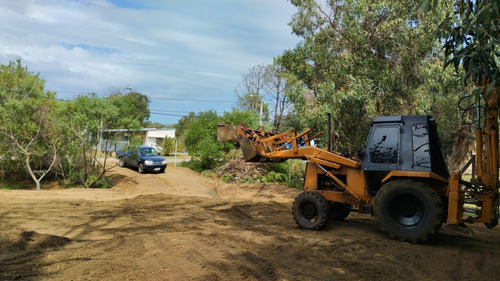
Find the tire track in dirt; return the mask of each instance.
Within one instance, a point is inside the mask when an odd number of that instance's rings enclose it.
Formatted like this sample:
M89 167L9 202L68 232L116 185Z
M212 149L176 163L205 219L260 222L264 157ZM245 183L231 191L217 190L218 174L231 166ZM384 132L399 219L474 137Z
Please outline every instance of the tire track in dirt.
M111 173L116 176L117 184L112 190L59 190L39 192L31 191L0 191L0 280L266 280L496 280L500 274L500 235L498 229L488 230L479 225L471 227L476 231L476 238L472 238L439 234L435 242L424 245L417 245L390 240L379 229L375 221L369 217L352 214L343 222L329 222L324 231L306 231L298 228L294 222L291 213L292 202L298 191L277 185L261 184L227 184L203 177L189 170L169 167L165 174L140 174L130 169L114 169Z

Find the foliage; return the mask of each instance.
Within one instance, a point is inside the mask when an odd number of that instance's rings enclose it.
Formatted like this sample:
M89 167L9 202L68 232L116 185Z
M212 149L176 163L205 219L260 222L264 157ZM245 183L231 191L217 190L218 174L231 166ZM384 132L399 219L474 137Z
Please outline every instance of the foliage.
M249 126L255 125L257 116L252 112L233 109L233 112L226 112L220 118L214 110L202 112L196 115L190 115L190 119L181 119L179 125L185 126L182 131L182 139L186 148L189 152L192 158L186 165L193 170L198 171L211 169L219 165L224 161L224 157L235 145L228 142L222 143L217 140L217 123L221 121L234 124L238 124L245 121Z
M443 44L445 59L444 70L453 69L459 78L463 85L474 91L471 96L468 91L460 94L464 97L462 105L463 111L461 117L465 123L451 124L450 128L456 128L453 133L457 139L450 164L452 170L460 169L464 161L468 160L468 154L473 144L472 123L482 121L476 120L475 113L467 109L474 109L477 101L481 102L481 98L484 98L483 104L487 103L492 90L499 85L500 73L498 66L500 51L498 44L500 40L500 2L489 0L442 1L436 0L422 0L420 7L424 12L436 11L445 7L453 8L440 23L438 36ZM472 106L464 106L464 103L470 103ZM468 96L473 99L467 100Z
M113 94L108 97L112 105L116 106L118 113L120 117L119 122L122 124L114 125L119 127L109 127L112 128L119 128L140 127L148 119L150 115L149 104L150 102L147 96L137 92L132 92L125 94L125 95L119 92Z
M271 164L271 171L285 175L285 180L281 180L280 182L284 182L286 180L288 186L295 188L303 188L303 179L305 176L305 163L300 160L290 159L286 161L281 163L275 163Z
M172 126L167 125L157 122L153 122L149 120L145 120L143 123L142 127L147 128L152 128L161 129L170 127Z
M290 159L284 162L276 163L242 163L241 153L234 153L238 151L233 149L231 154L227 155L229 159L228 163L213 171L221 180L226 182L249 183L276 183L285 184L291 187L299 189L303 187L303 181L305 170L305 161ZM234 157L238 155L240 157Z
M447 60L445 66L452 65L461 78L464 84L474 83L477 84L489 84L486 90L487 95L496 87L500 86L500 72L498 68L498 64L500 59L500 50L499 46L500 38L500 1L496 0L460 0L455 2L453 13L448 14L440 26L440 36L444 42L444 49ZM431 3L427 2L427 9ZM463 73L459 72L463 69Z
M44 91L44 81L36 74L28 71L19 60L0 66L0 125L0 156L1 180L10 179L25 180L29 178L35 182L36 188L40 190L40 182L47 177L64 180L68 184L79 184L88 187L104 187L112 184L111 180L104 177L107 167L107 154L100 152L100 147L107 147L110 143L103 143L103 130L107 128L116 128L137 129L149 114L147 96L134 92L124 95L117 93L107 97L100 97L95 94L83 95L71 101L57 101L54 93ZM106 142L113 142L116 140L107 138Z
M7 65L0 65L0 138L1 146L0 156L7 162L19 162L19 164L7 163L7 167L22 167L34 182L38 191L40 187L40 182L52 169L56 163L61 145L60 128L54 118L52 111L55 104L54 93L44 91L44 82L38 75L28 71L27 67L22 67L21 58L15 62L11 62Z
M167 137L165 138L164 138L160 145L162 153L167 156L171 153L175 151L175 146L176 142L175 138Z
M95 94L84 95L80 96L73 100L61 103L58 108L58 114L60 118L66 120L62 123L66 126L66 146L63 165L60 172L62 176L78 182L86 187L95 187L107 182L103 177L108 168L107 164L107 154L101 155L99 152L101 147L108 147L110 142L117 141L108 135L106 139L103 139L103 131L107 128L123 128L131 130L140 128L145 114L139 114L126 115L132 112L138 107L138 104L147 105L144 101L144 97L137 93L132 94L124 95L115 94L109 97L100 97ZM132 138L130 143L136 143L137 139Z
M286 182L288 177L288 175L284 173L274 172L276 171L271 171L264 175L262 177L262 182L266 182L264 183L271 182Z
M441 10L428 13L423 13L415 8L418 1L410 0L387 1L375 0L362 0L324 1L326 2L293 0L292 3L299 9L290 22L293 32L305 39L295 49L286 51L276 61L287 69L286 80L293 86L293 90L286 93L294 103L296 112L303 127L310 127L313 131L325 131L327 113L332 113L334 150L355 152L363 145L372 119L376 116L389 115L433 114L435 109L432 105L441 98L446 99L460 91L460 87L449 82L455 79L448 73L438 75L449 88L438 86L433 81L436 77L436 69L441 69L443 63L440 57L439 46L435 40L438 29L436 24L443 15ZM320 145L325 145L326 136L318 141ZM456 120L456 114L445 117Z
M178 123L174 125L175 130L176 128L175 137L178 138L182 138L186 129L189 127L190 122L196 118L196 114L194 112L190 112L187 116L185 116L180 119L179 119Z

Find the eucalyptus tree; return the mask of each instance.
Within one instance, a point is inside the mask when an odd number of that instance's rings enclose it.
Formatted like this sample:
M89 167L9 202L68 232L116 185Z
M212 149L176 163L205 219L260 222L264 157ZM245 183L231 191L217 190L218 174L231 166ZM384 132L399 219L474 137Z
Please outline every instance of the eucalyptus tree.
M500 86L500 71L498 67L500 60L500 0L454 0L452 5L447 1L429 0L423 0L421 6L425 11L436 10L444 5L452 6L452 12L447 14L446 18L441 23L439 27L441 40L442 40L446 58L445 68L450 66L460 78L463 85L468 86L474 90L472 95L463 96L471 98L470 105L485 104L492 105L499 104L498 98L493 104L490 103L491 95L496 87L497 94ZM453 157L452 169L456 170L460 168L465 155L470 153L473 144L471 128L461 131L462 137L458 138L455 147L456 157ZM481 120L473 120L478 129L481 125ZM471 115L475 116L474 112L467 112Z
M486 92L489 93L496 87L500 87L500 71L498 67L500 60L500 1L496 0L461 0L459 1L454 1L453 12L448 14L442 22L440 26L440 36L444 43L445 54L447 59L445 66L453 66L455 71L460 75L464 84L487 84ZM430 5L431 1L435 10L438 5L438 0L428 0L422 2ZM427 10L431 10L428 5Z
M306 127L310 127L314 130L324 130L326 126L326 113L332 113L335 136L334 149L354 151L364 142L372 117L379 115L428 114L440 109L435 107L437 100L459 90L458 85L447 89L435 84L433 80L442 79L447 85L454 78L448 73L441 73L443 62L439 43L435 40L438 30L437 25L444 15L442 10L424 13L417 8L418 0L396 0L392 1L370 0L314 1L310 0L291 0L298 10L293 16L290 25L294 33L304 39L295 49L286 51L276 60L288 71L287 81L294 85L296 90L288 95L295 104L295 110Z

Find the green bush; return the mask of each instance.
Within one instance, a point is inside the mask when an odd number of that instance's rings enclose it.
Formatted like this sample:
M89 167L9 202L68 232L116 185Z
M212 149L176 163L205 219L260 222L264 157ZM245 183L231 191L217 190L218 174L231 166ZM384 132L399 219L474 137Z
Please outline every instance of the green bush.
M267 174L262 176L262 182L268 183L269 182L286 182L288 178L288 174L281 173L279 172L271 171Z
M161 151L164 155L168 156L171 153L175 151L175 144L176 140L175 139L170 137L166 137L161 143L160 145Z

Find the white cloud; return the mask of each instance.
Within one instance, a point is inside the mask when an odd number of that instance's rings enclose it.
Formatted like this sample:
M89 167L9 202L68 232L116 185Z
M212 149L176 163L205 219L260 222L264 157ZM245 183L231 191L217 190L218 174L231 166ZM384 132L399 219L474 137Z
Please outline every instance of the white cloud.
M249 68L261 63L271 63L273 58L283 51L294 47L298 39L291 35L291 31L287 24L294 10L293 6L285 0L227 0L209 1L197 0L157 1L53 0L40 1L30 0L0 2L0 42L0 63L5 64L20 56L31 71L40 73L45 80L47 90L58 91L58 97L71 98L77 93L95 92L104 95L109 88L131 88L153 97L152 108L159 107L167 110L200 111L214 109L219 111L230 110L231 103L218 103L175 102L174 98L209 100L234 100L233 91ZM153 115L152 120L175 124L178 117L167 118Z

